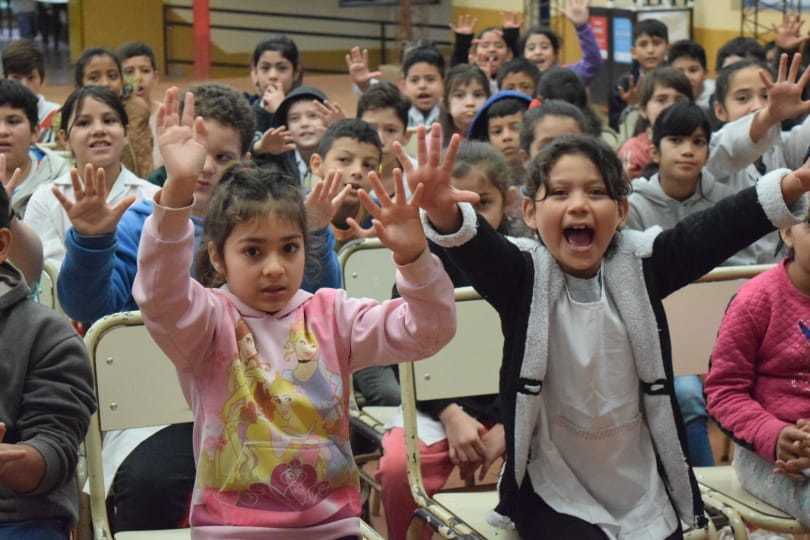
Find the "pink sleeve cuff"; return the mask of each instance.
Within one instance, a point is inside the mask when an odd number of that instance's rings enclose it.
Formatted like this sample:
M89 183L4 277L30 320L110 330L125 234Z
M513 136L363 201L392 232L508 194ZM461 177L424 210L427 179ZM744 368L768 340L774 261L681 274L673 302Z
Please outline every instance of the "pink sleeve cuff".
M417 259L406 265L397 267L406 285L412 288L419 288L425 286L434 281L436 271L444 271L437 258L426 248Z
M154 210L153 214L155 222L154 226L160 239L164 241L174 242L182 240L187 236L190 228L190 217L193 204L189 206L181 208L169 208L160 204L162 190L157 192L154 198Z

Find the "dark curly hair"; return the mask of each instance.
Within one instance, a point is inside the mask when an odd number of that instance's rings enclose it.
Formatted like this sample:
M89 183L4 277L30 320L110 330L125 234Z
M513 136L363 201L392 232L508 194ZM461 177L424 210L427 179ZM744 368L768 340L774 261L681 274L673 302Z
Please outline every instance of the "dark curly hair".
M250 105L245 97L237 91L225 85L213 83L207 83L190 87L188 91L193 93L195 100L195 114L205 119L215 120L224 126L232 128L240 133L240 148L243 155L250 150L255 133L256 127L255 117ZM180 103L182 115L183 100L181 98Z

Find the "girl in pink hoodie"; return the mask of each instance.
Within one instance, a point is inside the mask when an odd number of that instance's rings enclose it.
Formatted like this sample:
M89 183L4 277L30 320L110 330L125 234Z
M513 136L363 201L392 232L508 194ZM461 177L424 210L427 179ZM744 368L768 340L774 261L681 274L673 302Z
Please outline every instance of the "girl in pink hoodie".
M810 218L804 222L779 231L788 250L788 257L779 264L744 285L730 305L722 323L712 356L711 369L704 382L709 413L736 442L734 465L742 486L754 495L792 515L806 527L810 527L810 398L810 235Z
M343 290L320 289L314 295L301 290L307 247L307 220L328 223L344 192L335 197L340 180L336 173L314 189L306 212L300 191L277 172L239 165L227 173L213 193L198 264L203 268L198 274L208 288L190 278L187 270L193 254L193 227L189 218L197 179L205 159L206 127L193 113L193 96L187 94L182 122L177 115L177 104L169 100L161 114L163 122L159 143L168 174L166 185L155 197L155 212L145 223L133 293L150 334L174 364L195 417L194 446L197 471L190 516L193 539L226 538L344 539L358 536L361 505L358 477L350 446L348 404L351 372L371 365L413 361L432 356L451 339L455 331L454 289L440 262L428 251L418 212L421 188L406 202L400 174L396 176L396 197L389 198L375 174L370 178L382 203L377 207L362 189L358 196L374 218L375 233L392 252L397 267L396 281L403 298L380 303L371 300L347 298Z

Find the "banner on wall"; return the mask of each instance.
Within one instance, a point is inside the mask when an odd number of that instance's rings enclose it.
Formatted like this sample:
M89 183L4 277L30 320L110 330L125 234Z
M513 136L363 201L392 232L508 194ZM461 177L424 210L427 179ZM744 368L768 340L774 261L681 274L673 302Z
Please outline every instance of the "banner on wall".
M615 17L613 20L613 58L615 62L624 63L632 63L632 58L631 50L633 43L632 21L628 18L622 17Z
M668 27L669 42L672 43L679 40L691 38L690 25L690 12L687 10L678 11L675 10L671 11L657 11L650 13L640 12L638 16L638 20L651 19L655 19L664 23Z
M606 60L608 57L608 20L606 16L591 16L589 21L593 32L602 58Z

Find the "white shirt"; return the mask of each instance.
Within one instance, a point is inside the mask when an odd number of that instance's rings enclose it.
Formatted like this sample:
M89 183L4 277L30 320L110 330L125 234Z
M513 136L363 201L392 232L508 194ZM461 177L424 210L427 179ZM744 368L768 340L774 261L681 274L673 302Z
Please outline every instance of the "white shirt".
M408 115L408 128L414 128L420 126L430 127L434 122L438 122L441 109L440 109L439 105L435 105L431 110L427 116L415 106L410 107Z
M76 200L69 173L49 183L39 186L34 192L29 201L23 221L28 225L38 234L43 245L43 254L46 262L50 263L60 268L65 255L64 239L67 231L72 225L66 213L59 202L51 191L52 186L56 186L71 200ZM151 200L160 188L136 176L122 165L120 174L113 185L106 199L108 203L115 203L127 196L134 195L137 202L143 199Z
M544 382L539 427L533 438L527 469L536 493L555 510L597 525L612 539L631 540L661 540L676 530L678 521L658 471L656 457L651 438L640 408L640 387L629 337L615 305L605 294L600 272L598 276L585 280L566 275L566 291L552 308L549 338L548 368Z

